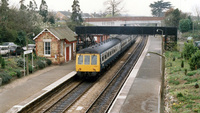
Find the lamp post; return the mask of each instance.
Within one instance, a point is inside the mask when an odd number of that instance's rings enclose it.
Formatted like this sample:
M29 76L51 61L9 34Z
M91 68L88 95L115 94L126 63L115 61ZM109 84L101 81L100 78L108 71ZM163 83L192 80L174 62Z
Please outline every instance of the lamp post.
M163 54L163 49L164 51L163 46L164 46L163 41L163 31L164 30L160 29L155 30L158 32L161 31L162 33L161 37L162 39L161 38L162 44L162 52Z
M162 78L161 87L163 90L164 86L164 83L165 79L164 75L165 71L165 56L162 55L158 53L154 52L148 52L147 54L151 54L149 53L157 55L162 57ZM162 105L160 111L159 113L165 108L162 107L164 104L164 99L163 101L164 91L161 90L160 92L161 94L161 99L160 104ZM147 55L149 56L151 55Z
M31 32L27 34L25 40L26 38L26 50L28 50L28 37L31 33L33 37L34 36L35 36L34 32ZM27 75L29 75L29 68L28 55L26 57L26 67Z

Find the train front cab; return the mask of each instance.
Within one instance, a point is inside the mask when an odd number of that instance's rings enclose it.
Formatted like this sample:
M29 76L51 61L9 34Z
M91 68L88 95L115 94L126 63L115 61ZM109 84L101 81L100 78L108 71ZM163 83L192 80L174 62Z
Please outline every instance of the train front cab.
M78 76L88 75L91 76L96 76L97 73L100 72L100 55L98 54L77 54L76 57L76 69Z

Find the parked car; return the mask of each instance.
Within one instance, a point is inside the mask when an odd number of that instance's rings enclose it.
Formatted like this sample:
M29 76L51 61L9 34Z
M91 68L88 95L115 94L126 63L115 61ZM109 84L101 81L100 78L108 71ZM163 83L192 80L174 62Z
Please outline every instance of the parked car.
M35 44L28 44L28 49L27 49L25 45L23 48L23 50L31 50L35 50L35 46L36 48Z
M195 41L195 46L199 48L200 50L200 41Z
M188 42L193 40L193 37L188 37L187 39L187 43Z
M22 47L18 46L11 46L10 49L10 54L13 55L21 55L21 54L24 50L23 51Z
M12 46L17 46L17 45L13 43L15 42L3 42L3 44L1 45L8 46L10 48Z
M2 46L1 44L0 49L0 55L4 55L8 56L10 52L10 51L8 46Z

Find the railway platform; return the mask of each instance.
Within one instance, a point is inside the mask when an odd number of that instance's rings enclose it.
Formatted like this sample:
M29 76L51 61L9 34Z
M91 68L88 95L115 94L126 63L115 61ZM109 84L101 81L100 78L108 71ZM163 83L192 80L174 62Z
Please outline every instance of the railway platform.
M149 39L146 47L141 57L135 67L131 73L129 78L128 78L126 83L121 91L112 107L112 109L108 112L113 113L120 113L118 112L125 113L158 113L160 108L160 89L162 78L161 64L162 58L156 55L151 54L150 56L146 56L148 51L159 53L161 53L161 38L154 38L152 35ZM4 112L13 113L15 109L19 109L26 105L30 102L42 95L46 92L49 91L58 84L62 83L63 78L67 79L73 75L75 70L75 61L70 61L70 62L57 66L53 66L46 68L48 69L41 70L31 75L24 77L16 82L15 81L8 86L0 87L0 113L6 113Z
M156 38L150 35L147 45L142 54L139 60L134 68L130 74L130 75L122 89L118 95L114 103L109 111L109 113L160 113L161 90L162 78L162 59L160 56L153 54L148 54L148 52L153 52L161 54L162 50L161 45L161 39L160 37Z
M61 80L67 79L72 76L73 76L75 69L75 60L73 60L66 63L65 63L61 65L53 65L42 70L40 70L30 75L14 81L7 85L0 87L0 113L7 113L5 112L13 113L27 104L34 100L35 99L39 98L42 95L49 91L57 85L61 84L63 81Z

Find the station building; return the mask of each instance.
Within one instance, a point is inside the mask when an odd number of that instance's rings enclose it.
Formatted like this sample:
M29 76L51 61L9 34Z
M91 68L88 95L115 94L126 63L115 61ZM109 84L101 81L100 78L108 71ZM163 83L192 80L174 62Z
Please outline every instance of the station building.
M51 60L53 64L59 64L70 61L70 60L74 59L76 50L76 35L72 30L67 27L56 27L52 28L47 28L42 31L35 37L34 38L36 46L36 52L37 56L41 57L45 57Z

